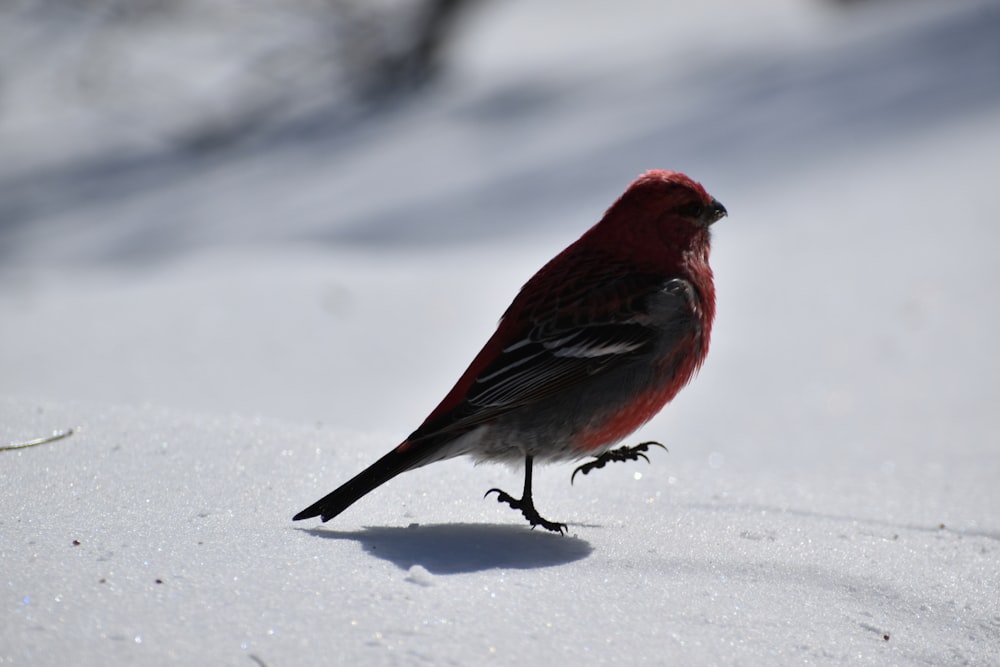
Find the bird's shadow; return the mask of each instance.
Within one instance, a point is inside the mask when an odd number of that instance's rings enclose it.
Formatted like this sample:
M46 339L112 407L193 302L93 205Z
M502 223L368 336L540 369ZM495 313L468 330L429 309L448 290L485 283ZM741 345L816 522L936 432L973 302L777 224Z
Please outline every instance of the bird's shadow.
M526 569L550 567L569 563L587 557L594 549L587 541L575 537L530 530L521 525L503 525L456 523L449 524L413 525L406 527L367 527L357 531L333 531L322 528L304 529L307 534L327 539L356 541L369 554L388 561L405 570L419 564L433 574L458 574L494 569Z

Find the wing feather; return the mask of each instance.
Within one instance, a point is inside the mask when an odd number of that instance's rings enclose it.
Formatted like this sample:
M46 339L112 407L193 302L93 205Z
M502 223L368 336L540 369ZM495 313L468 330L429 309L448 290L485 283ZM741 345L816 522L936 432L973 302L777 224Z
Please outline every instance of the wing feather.
M452 409L427 421L408 438L410 442L471 429L519 407L551 397L626 360L647 352L664 333L683 336L694 321L691 285L685 280L655 275L627 273L612 276L597 284L555 295L524 312L529 326L509 343L476 375L463 400ZM650 310L656 295L658 312L654 315Z

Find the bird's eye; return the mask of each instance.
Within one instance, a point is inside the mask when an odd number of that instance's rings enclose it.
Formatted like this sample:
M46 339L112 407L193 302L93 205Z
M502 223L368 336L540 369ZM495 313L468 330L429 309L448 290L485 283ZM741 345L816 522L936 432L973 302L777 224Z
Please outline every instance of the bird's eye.
M685 217L700 218L704 211L704 207L701 202L695 201L680 205L677 209L677 213Z

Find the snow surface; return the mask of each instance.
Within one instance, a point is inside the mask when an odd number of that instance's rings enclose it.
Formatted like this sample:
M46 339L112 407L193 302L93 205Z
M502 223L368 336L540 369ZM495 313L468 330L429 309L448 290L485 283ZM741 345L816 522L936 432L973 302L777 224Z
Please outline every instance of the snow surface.
M879 664L1000 664L1000 311L996 183L1000 165L1000 3L875 3L841 11L813 2L585 3L485 3L470 16L443 80L387 112L302 125L204 158L123 129L138 116L166 136L195 115L229 107L198 86L183 88L188 61L176 55L173 96L124 92L101 108L53 105L43 73L83 50L64 48L7 86L21 95L0 124L0 446L73 427L71 438L0 454L0 664ZM481 495L493 486L519 491L520 472L456 459L404 474L326 525L289 518L385 452L420 422L476 353L520 283L595 220L636 174L650 167L681 169L701 181L731 211L714 236L719 316L709 361L696 382L633 439L660 439L671 449L646 463L614 465L569 484L570 464L536 470L536 501L543 515L570 525L569 537L530 530L516 513ZM297 16L274 9L268 20L301 37ZM188 34L211 53L211 22ZM165 68L156 44L144 56Z

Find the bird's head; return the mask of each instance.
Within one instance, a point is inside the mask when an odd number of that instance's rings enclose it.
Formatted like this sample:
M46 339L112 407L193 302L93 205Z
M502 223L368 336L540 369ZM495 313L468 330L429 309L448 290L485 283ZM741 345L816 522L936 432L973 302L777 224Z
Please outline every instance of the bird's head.
M650 269L671 272L695 257L707 261L710 245L710 226L728 214L725 207L710 195L701 185L682 173L662 170L650 170L637 178L608 210L603 218L587 235L591 237L588 242L614 256L638 263Z
M705 229L727 215L727 210L720 202L707 193L702 185L679 172L660 170L650 170L634 181L623 195L619 203L625 204L642 212L642 218L651 217L674 224L686 222Z

